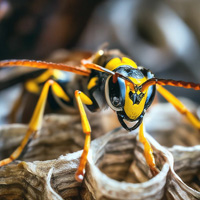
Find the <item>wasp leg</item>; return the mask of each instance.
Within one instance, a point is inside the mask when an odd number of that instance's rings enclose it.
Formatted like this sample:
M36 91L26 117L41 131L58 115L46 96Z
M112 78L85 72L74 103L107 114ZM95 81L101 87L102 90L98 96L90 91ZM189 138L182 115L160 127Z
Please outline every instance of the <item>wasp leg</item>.
M78 90L75 91L75 96L79 110L81 116L81 120L83 131L84 134L85 132L85 142L83 151L80 159L80 163L75 175L76 180L80 182L83 180L84 175L85 171L85 167L87 160L87 156L89 151L91 138L91 130L89 122L87 118L86 113L84 108L83 103L87 105L92 105L93 103L89 97L88 97L82 92Z
M47 70L44 72L39 76L37 78L31 79L25 82L25 87L22 91L18 98L16 100L10 112L9 117L10 122L12 123L16 122L16 118L17 118L16 114L17 114L23 101L23 97L25 93L26 90L32 93L40 94L40 84L41 84L47 81L46 80L50 79L50 77L54 76L54 71L56 70L49 69L51 70Z
M199 129L200 129L200 121L185 107L180 100L179 100L172 94L167 90L161 86L159 85L157 85L157 91L168 101L182 114L186 116L188 120L192 123L192 125Z
M153 154L153 149L152 149L150 144L144 135L144 133L143 122L142 122L139 129L139 140L144 146L144 155L147 163L150 168L151 171L154 176L158 174L159 170L156 167L155 160Z
M64 92L61 87L57 83L52 80L50 80L46 82L44 86L37 104L32 117L29 124L28 129L20 145L10 156L10 157L0 161L0 166L2 166L8 164L19 157L23 150L27 144L31 136L35 136L35 135L40 128L41 128L43 115L47 97L49 89L50 85L57 96L66 100L70 99L69 98Z
M28 92L37 94L40 92L40 88L41 86L40 85L48 80L52 77L54 77L54 72L57 70L49 69L45 71L42 74L37 77L32 79L28 79L25 83L25 87Z

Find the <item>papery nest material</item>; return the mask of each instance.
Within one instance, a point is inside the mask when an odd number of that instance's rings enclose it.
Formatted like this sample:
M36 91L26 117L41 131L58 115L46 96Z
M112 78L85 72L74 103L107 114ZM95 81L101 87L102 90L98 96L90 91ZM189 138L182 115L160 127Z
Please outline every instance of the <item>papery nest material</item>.
M44 124L39 136L29 144L25 155L19 160L0 168L0 199L72 199L83 199L87 200L92 199L132 199L136 200L165 199L179 200L200 199L200 192L186 185L180 177L173 170L180 174L191 167L194 173L199 173L200 146L190 147L174 147L170 148L171 153L165 148L160 145L147 133L145 134L153 147L156 164L161 171L157 176L153 177L145 161L143 154L143 146L138 140L137 131L129 133L120 128L112 131L98 138L93 140L89 154L85 177L82 184L76 181L74 175L78 165L81 154L81 150L83 146L84 137L78 116L68 116L50 115L45 117ZM23 125L7 125L0 128L0 146L1 156L8 156L11 151L19 144L21 138L25 132L27 127ZM93 133L103 128L99 122L93 130Z

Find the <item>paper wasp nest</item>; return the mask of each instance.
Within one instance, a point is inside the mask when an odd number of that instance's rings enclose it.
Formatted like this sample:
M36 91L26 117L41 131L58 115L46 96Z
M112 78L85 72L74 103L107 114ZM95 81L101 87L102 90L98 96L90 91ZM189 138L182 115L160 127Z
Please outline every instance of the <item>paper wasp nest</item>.
M129 133L119 128L112 131L96 139L96 137L104 133L103 124L107 122L101 122L102 113L93 115L89 117L93 128L93 140L89 154L85 177L83 183L79 183L75 180L74 175L78 165L84 140L79 116L55 115L50 115L45 117L42 129L37 138L31 141L24 155L19 160L0 168L0 199L40 199L59 200L64 199L71 200L80 199L89 200L96 199L103 200L107 199L156 200L160 199L165 200L183 200L200 199L200 144L200 133L194 128L179 114L168 104L158 104L151 108L145 119L146 132L152 133L153 137L146 133L148 139L153 147L155 159L160 172L157 176L153 177L149 169L146 164L143 154L143 146L138 140L137 131ZM0 159L7 157L19 144L27 128L25 125L7 125L0 128ZM183 146L173 146L180 143Z

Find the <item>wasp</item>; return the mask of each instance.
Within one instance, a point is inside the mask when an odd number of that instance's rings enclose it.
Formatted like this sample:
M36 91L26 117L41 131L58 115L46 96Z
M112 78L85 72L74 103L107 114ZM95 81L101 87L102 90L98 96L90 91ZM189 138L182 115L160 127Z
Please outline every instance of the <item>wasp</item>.
M122 127L128 131L132 131L139 127L139 140L144 146L144 153L147 163L151 170L153 175L156 175L159 171L156 166L152 147L145 137L143 127L143 120L145 113L152 103L154 99L156 90L181 113L185 115L188 119L196 128L200 129L200 122L178 99L162 86L167 85L179 87L190 88L200 91L200 84L189 82L170 80L172 79L157 79L151 71L143 67L138 66L135 62L120 52L115 50L101 49L87 59L82 59L79 66L72 66L64 64L31 60L8 60L0 61L0 66L4 67L21 66L48 69L36 78L28 81L26 86L30 91L39 92L39 83L46 81L41 92L39 99L28 126L29 127L19 147L7 158L0 161L0 166L6 165L19 157L28 142L30 137L38 131L41 127L45 105L50 87L54 95L57 102L61 107L66 106L77 106L80 113L83 132L85 135L85 142L79 165L75 175L76 180L80 182L83 180L91 138L91 128L86 114L84 104L91 112L95 112L109 106L115 112ZM72 72L81 76L84 84L80 84L80 88L67 87L65 88L61 87L59 76L57 70Z

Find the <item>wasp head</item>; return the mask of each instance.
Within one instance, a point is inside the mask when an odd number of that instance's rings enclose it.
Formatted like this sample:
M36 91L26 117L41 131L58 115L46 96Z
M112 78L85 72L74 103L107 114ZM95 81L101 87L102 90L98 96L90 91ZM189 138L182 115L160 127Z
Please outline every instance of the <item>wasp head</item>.
M124 128L130 130L126 125L123 120L125 119L125 120L133 122L134 121L138 121L138 123L134 126L134 130L141 122L145 111L145 104L147 97L147 91L141 92L140 87L140 85L146 81L147 80L146 78L139 69L135 69L131 67L127 66L121 66L116 71L119 76L114 80L113 76L109 76L106 81L105 90L105 94L107 102L111 109L112 109L117 112L118 117L120 122Z

